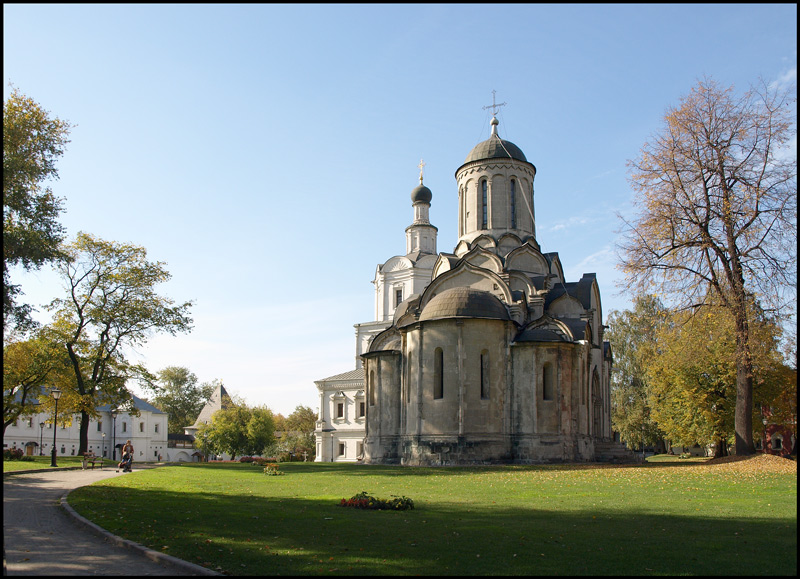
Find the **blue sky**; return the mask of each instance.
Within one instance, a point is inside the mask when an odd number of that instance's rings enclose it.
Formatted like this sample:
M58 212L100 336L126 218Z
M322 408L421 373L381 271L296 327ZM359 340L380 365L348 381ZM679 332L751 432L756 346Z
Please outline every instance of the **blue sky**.
M12 84L54 114L75 124L53 188L67 208L61 219L71 239L79 231L146 247L149 259L164 261L173 277L160 291L177 301L194 300L194 332L175 337L155 336L133 356L155 371L170 365L187 366L202 382L217 378L252 405L261 404L288 415L298 404L319 407L314 380L355 369L355 323L374 320L374 276L376 265L405 252L405 228L413 221L409 193L418 183L420 158L425 160L425 183L433 192L430 221L438 227L438 251L451 253L457 242L457 191L454 174L474 145L488 137L492 91L496 89L500 136L517 144L536 167L537 238L545 252L558 251L569 282L595 271L601 288L604 314L630 306L630 297L619 292L614 245L620 224L615 214L631 211L626 163L661 126L663 116L703 75L744 90L761 76L769 82L796 82L797 8L790 4L566 5L399 4L395 5L40 5L3 4L4 99ZM16 274L29 303L38 306L61 294L59 279L47 268L30 275Z

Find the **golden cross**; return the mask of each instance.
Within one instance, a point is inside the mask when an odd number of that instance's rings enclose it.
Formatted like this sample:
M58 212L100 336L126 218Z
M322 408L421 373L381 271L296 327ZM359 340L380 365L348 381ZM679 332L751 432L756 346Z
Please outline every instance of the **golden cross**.
M420 175L419 180L421 185L423 181L423 169L425 165L424 161L421 159L419 164L418 165L418 166L420 170Z

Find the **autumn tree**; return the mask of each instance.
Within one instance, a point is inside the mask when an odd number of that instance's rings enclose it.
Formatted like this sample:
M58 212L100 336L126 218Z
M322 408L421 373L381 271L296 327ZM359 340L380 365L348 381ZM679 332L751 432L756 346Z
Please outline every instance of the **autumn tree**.
M629 163L631 185L639 195L634 202L638 212L633 219L622 218L622 240L619 246L620 262L625 275L624 285L639 293L655 293L670 298L676 308L700 312L707 296L714 294L734 318L736 350L735 452L740 455L755 453L752 424L753 402L752 339L748 314L756 297L774 312L794 311L796 300L796 157L786 149L794 135L795 100L790 89L773 88L763 83L737 98L732 87L723 89L713 80L701 80L679 104L667 111L662 129L642 147L639 158Z
M10 339L5 342L3 348L3 431L20 417L30 415L40 410L39 398L42 393L49 393L51 386L58 385L58 380L54 379L56 374L64 374L66 359L65 352L38 332L28 339Z
M639 443L656 444L663 440L663 434L651 413L647 367L657 350L656 333L659 327L665 323L668 313L656 296L637 295L631 310L617 311L613 310L608 314L606 336L613 347L614 367L611 378L612 426L620 435L621 440L633 448Z
M8 99L4 101L3 134L3 305L4 328L29 329L35 325L30 316L32 308L28 305L18 303L18 297L23 293L20 286L10 283L10 268L19 264L26 270L36 269L62 257L59 247L64 238L64 228L57 220L62 210L62 200L54 196L51 188L42 186L49 179L58 179L56 161L63 154L70 128L69 123L52 116L37 103L14 88Z
M716 307L720 300L711 296L699 313L677 312L657 332L658 349L648 365L648 379L654 418L674 443L688 446L698 443L714 443L716 457L727 455L728 443L734 439L735 424L737 363L736 356L736 325L734 315L727 307ZM796 383L789 383L779 345L781 328L754 304L748 314L755 404L749 418L751 425L760 431L762 407L768 405L789 388L795 390Z
M295 409L285 420L284 446L286 451L296 456L300 456L305 452L313 461L316 451L316 441L314 433L316 429L317 413L308 406L298 405Z
M153 393L150 402L161 410L168 414L168 433L173 434L182 434L185 427L193 424L216 387L213 383L198 384L197 376L187 368L178 366L169 366L157 372L156 380L149 380L144 383L145 389Z
M72 411L81 415L79 455L87 451L89 420L96 415L96 406L103 404L118 405L132 399L125 383L130 379L140 377L147 371L126 359L126 349L143 345L153 333L164 332L174 335L191 329L191 318L187 317L192 302L175 305L172 300L157 293L156 286L171 279L164 263L146 261L146 249L130 244L105 241L85 233L79 233L76 240L64 249L69 258L57 266L67 289L67 296L54 300L48 307L55 313L51 328L54 340L67 350L72 381L68 387L78 395L77 405Z

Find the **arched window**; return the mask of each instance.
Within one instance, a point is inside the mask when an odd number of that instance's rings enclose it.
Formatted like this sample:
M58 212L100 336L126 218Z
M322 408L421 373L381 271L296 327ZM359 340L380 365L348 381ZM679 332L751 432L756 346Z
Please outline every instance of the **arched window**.
M542 371L542 399L545 401L549 401L553 400L554 392L553 369L551 363L544 363Z
M375 388L376 390L375 381L375 376L374 369L370 371L368 388L369 390L370 406L375 406L376 402L376 397Z
M440 348L436 348L434 354L434 374L433 397L435 399L442 399L444 394L443 387L443 350Z
M481 215L481 229L486 229L488 225L488 184L486 179L481 181L481 204L482 208Z
M513 178L510 182L510 203L511 225L511 229L516 229L517 225L516 214L516 182Z
M488 350L482 350L480 357L480 395L481 399L489 399L489 355Z

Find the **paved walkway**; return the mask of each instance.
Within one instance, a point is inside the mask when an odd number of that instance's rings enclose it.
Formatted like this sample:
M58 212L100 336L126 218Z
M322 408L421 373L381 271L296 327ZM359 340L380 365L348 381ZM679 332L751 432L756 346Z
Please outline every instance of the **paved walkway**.
M3 475L4 575L99 575L122 576L157 575L203 575L214 574L203 568L150 550L100 529L79 516L68 505L62 506L62 498L73 489L115 476L136 476L136 470L153 466L135 465L134 472L129 474L117 473L114 468L87 470L65 470Z

